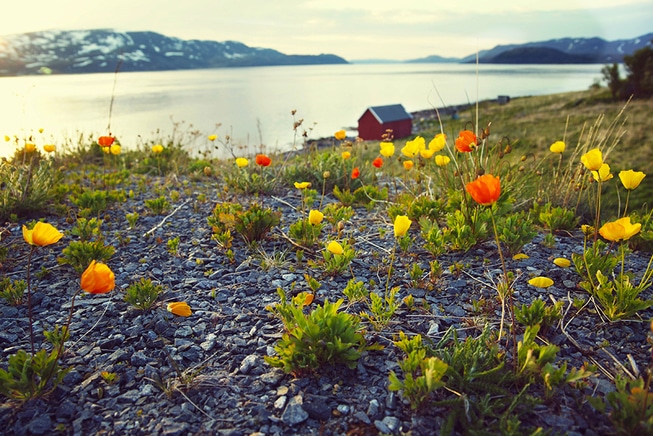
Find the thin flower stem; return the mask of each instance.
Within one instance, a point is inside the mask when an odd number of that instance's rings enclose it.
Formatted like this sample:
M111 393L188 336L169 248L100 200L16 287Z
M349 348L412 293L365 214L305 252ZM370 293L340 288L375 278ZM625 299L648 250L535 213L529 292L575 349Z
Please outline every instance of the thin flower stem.
M595 232L594 233L594 246L596 249L596 242L598 238L598 232L600 224L601 197L602 188L602 184L601 177L598 177L598 186L596 206ZM596 250L595 252L594 254L596 254Z
M65 338L69 331L73 313L74 309L74 305L76 296L81 292L81 288L74 293L71 300L71 305L67 321L65 327L65 332L62 328L62 339L60 345L59 343L59 348L57 356L59 357L62 355L65 341Z
M31 261L35 247L32 245L28 256L27 269L26 273L27 275L27 286L28 294L27 298L28 310L29 324L30 340L32 356L33 357L35 353L34 341L33 326L33 316L31 298Z
M623 216L624 218L627 214L627 212L629 203L629 199L631 191L629 188L627 191L627 196L626 198L624 211Z
M326 183L326 179L324 176L323 179L322 194L320 199L319 208L317 209L321 210L325 194Z
M391 252L390 264L387 277L385 291L385 296L389 295L388 294L390 279L392 273L396 250L397 242L396 237L395 240L393 247L392 254Z
M504 258L501 247L496 224L492 208L490 206L490 213L494 232L495 240L499 254L506 284L508 284L508 276Z

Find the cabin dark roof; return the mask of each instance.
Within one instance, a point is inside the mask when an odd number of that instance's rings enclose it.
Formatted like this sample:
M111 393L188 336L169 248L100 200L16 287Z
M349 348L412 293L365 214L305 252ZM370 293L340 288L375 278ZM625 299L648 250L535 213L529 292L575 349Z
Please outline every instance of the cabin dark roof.
M412 117L405 109L401 104L392 104L394 105L376 106L367 108L374 116L380 124L397 121L401 120L412 119Z

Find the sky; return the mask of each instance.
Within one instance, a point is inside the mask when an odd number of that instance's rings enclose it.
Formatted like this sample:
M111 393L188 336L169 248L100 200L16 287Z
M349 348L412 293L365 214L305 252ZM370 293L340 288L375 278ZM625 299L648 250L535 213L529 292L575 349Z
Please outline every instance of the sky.
M567 37L600 37L607 40L631 39L653 31L653 0L550 0L539 2L528 0L462 0L456 1L416 0L117 0L102 2L83 0L13 0L10 6L3 6L0 35L50 30L115 29L121 31L152 31L177 38L222 41L239 41L249 46L271 48L287 54L336 54L348 60L377 59L407 60L433 55L461 58L501 44L515 44Z

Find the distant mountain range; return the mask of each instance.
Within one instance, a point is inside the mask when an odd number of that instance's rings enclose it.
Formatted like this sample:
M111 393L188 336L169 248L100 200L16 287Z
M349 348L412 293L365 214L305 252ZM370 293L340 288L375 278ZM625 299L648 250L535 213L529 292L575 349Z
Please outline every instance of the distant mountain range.
M234 67L321 64L347 64L347 60L333 54L307 55L288 55L269 48L254 48L235 41L219 42L215 41L183 40L152 32L121 32L104 29L73 31L48 31L11 35L0 37L0 76L9 76L39 74L70 74L123 71L150 71ZM653 32L633 39L609 41L599 38L566 38L512 45L501 45L478 53L480 63L526 64L621 63L624 55L631 55L637 50L652 44ZM435 55L403 62L409 63L476 63L476 53L462 58L442 57ZM378 59L352 61L356 63L396 63L401 61Z
M332 54L310 55L287 55L272 49L264 48L253 48L239 42L230 41L222 42L178 39L151 32L120 32L102 29L77 31L44 31L0 37L0 76L59 73L67 74L80 73L114 72L119 65L120 71L150 71L232 67L320 64L343 64L348 62L340 57Z
M559 64L582 63L622 63L624 55L631 55L636 51L647 46L651 46L653 38L653 33L649 33L636 38L610 41L599 38L566 38L521 44L505 45L500 45L488 50L478 51L479 63L524 64ZM406 61L412 63L455 62L462 63L476 63L476 53L462 58L445 58L438 56L432 56Z

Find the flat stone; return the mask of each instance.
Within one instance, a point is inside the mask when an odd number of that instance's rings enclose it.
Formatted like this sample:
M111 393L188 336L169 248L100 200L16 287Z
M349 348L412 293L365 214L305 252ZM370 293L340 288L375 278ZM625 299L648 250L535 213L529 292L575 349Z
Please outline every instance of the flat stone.
M286 425L293 426L303 422L308 419L309 415L302 407L303 399L301 395L296 395L289 400L287 405L281 417L281 419Z

